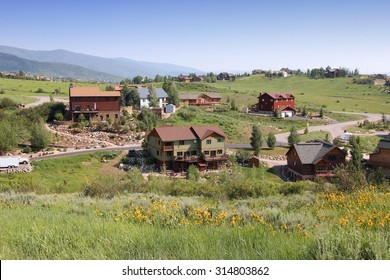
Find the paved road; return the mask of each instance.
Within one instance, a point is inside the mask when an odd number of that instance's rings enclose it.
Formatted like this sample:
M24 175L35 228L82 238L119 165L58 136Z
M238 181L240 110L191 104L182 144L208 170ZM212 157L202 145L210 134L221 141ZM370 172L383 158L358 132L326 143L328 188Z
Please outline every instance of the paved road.
M36 99L37 99L37 101L25 105L25 108L28 108L37 106L47 102L50 102L50 97L48 96L31 96ZM57 102L62 102L66 104L67 102L68 104L68 100L54 97L54 101Z
M343 134L346 127L350 126L355 125L361 122L365 119L367 119L371 122L378 121L382 119L382 114L360 113L341 112L339 113L354 114L367 116L363 119L357 120L355 121L343 122L332 124L308 127L309 132L314 131L320 131L320 130L329 132L332 139L342 135ZM290 133L286 132L287 133L275 134L277 142L286 144L288 143L287 139ZM300 130L297 132L302 134L305 130ZM384 132L380 133L378 134L384 134L382 133Z

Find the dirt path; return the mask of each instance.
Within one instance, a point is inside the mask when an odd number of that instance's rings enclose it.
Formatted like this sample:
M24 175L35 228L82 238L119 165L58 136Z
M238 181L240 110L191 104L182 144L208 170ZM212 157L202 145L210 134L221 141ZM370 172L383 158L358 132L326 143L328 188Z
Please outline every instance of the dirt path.
M36 101L32 103L27 104L26 103L25 108L29 108L33 107L38 106L44 103L50 102L50 97L48 96L32 96ZM67 102L68 104L68 100L55 97L54 96L54 101L57 102L62 102L66 104Z

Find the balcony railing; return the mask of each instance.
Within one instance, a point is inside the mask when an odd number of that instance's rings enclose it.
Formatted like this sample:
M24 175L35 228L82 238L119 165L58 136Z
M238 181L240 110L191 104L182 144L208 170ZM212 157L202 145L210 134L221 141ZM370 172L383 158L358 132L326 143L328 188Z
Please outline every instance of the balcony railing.
M172 145L166 145L168 146L163 146L163 151L173 151L174 150L174 146Z
M204 157L205 161L223 160L227 160L228 159L228 155L226 154L220 154L218 155L205 155Z
M174 157L174 160L177 161L192 162L196 162L201 160L201 157L196 155L193 155L189 156L178 156Z

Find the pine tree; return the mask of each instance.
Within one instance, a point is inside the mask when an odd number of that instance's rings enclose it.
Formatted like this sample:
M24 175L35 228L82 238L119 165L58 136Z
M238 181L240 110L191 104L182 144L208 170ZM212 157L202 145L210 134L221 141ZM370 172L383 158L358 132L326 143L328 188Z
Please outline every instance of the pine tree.
M262 134L260 129L257 125L253 125L252 128L252 135L250 139L250 143L254 151L254 155L258 156L260 152L262 143Z
M274 148L276 144L276 138L274 134L275 133L270 132L267 137L267 141L266 141L268 146L270 149L274 149Z
M291 131L290 129L290 135L288 137L288 142L289 146L294 146L292 145L296 144L300 142L300 137L295 127L292 127Z
M324 115L324 111L322 106L319 113L319 116L322 118Z
M362 167L361 164L363 157L360 142L360 137L358 136L359 137L352 136L351 138L350 136L349 142L351 145L352 146L351 151L351 159L350 163L355 169L360 171Z

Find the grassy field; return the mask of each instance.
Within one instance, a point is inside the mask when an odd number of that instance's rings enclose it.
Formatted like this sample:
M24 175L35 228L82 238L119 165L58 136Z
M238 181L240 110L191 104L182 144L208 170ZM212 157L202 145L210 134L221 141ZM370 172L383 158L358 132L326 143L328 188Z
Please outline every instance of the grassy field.
M102 176L106 176L113 175L110 162L106 163L100 162L101 157L108 152L100 152L98 153L84 154L76 156L72 156L53 159L48 160L34 161L32 163L34 169L33 172L24 174L0 174L0 191L22 191L20 192L30 191L38 193L48 193L79 192L83 190L85 184L95 177ZM118 168L113 171L119 173Z
M256 75L248 77L240 78L233 82L227 81L220 81L211 84L207 91L220 91L224 97L235 97L237 104L246 106L257 103L257 98L260 92L289 92L295 95L296 105L298 107L308 106L308 107L319 110L321 106L330 111L368 112L375 113L390 112L390 95L384 93L376 86L353 84L351 78L323 79L312 79L305 77L299 77L293 76L286 78L267 78L262 75ZM194 92L205 89L201 82L198 89L194 86L188 86L188 92Z
M60 90L62 94L57 94L55 98L68 98L68 93L69 83L57 81L52 82L48 81L26 80L14 79L0 78L0 91L3 90L5 94L0 94L0 98L8 97L19 103L24 104L32 103L35 99L30 96L47 96L51 94L56 89ZM87 83L83 83L73 82L74 86L97 86L104 90L106 84ZM35 93L39 88L43 90L43 93Z
M165 120L163 123L168 124L172 124L176 126L185 125L218 125L227 135L228 143L249 143L253 124L259 125L264 135L266 135L270 132L278 133L290 131L293 126L299 129L306 127L308 122L311 126L327 123L323 120L317 119L310 120L304 119L295 119L291 118L283 119L278 119L273 117L247 114L236 111L220 112L210 112L198 107L190 107L188 108L183 108L176 114Z
M0 259L310 259L390 259L390 246L388 241L390 237L390 193L371 189L349 194L320 194L310 193L236 200L218 204L196 197L171 197L136 194L115 198L110 200L82 197L77 194L49 195L21 194L0 194L0 218L2 222L2 233L0 239Z

